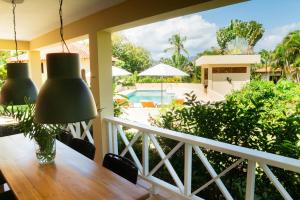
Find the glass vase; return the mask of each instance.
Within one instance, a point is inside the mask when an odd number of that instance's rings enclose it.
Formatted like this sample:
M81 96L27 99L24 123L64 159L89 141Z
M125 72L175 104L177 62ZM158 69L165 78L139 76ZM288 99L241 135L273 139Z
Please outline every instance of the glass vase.
M45 137L43 138L35 139L36 155L37 159L40 164L48 164L53 163L56 155L56 138L50 137Z

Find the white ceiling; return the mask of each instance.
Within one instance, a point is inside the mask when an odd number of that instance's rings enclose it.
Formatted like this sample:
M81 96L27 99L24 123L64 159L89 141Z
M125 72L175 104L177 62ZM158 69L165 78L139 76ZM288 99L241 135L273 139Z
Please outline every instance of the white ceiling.
M59 0L24 0L24 3L20 4L17 4L16 11L17 35L17 40L30 40L41 35L46 33L59 27L59 16L58 12L59 6ZM99 11L113 6L125 1L126 0L64 0L63 5L63 12L64 24L67 24ZM0 39L13 39L13 28L12 9L12 5L1 0L0 1Z

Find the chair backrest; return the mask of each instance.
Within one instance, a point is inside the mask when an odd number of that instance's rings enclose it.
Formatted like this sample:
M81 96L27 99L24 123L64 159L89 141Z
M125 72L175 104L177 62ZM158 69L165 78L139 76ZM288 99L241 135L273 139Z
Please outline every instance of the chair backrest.
M81 139L75 138L74 138L71 140L70 147L73 149L87 157L91 159L92 160L94 159L95 153L96 148L95 147L93 144L87 141Z
M14 195L14 193L10 190L8 191L6 191L2 193L0 193L0 199L3 200L17 200L17 199Z
M58 136L57 134L57 139L63 143L69 146L70 146L70 144L73 138L74 138L70 132L66 131L62 131Z
M128 159L124 157L110 153L109 153L105 155L103 162L103 166L122 177L135 184L137 183L138 171L138 169L134 163Z

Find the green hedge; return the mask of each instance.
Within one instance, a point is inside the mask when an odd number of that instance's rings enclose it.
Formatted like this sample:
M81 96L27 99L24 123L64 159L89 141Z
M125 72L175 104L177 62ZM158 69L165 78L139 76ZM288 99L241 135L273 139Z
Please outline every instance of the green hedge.
M185 107L178 108L174 107L161 114L160 118L153 121L154 125L165 128L186 133L216 140L232 144L277 154L294 158L300 159L300 90L299 84L288 81L281 81L276 84L266 81L253 81L240 91L234 92L226 97L226 101L222 102L204 104L203 102L196 101L195 94L187 94L187 101ZM229 173L222 179L229 190L233 194L235 199L243 199L245 194L246 174L246 162ZM300 179L299 174L278 169L272 167L271 169L294 199L300 199ZM256 177L256 199L281 199L280 195L262 171L259 168ZM219 173L231 164L237 159L220 153L204 150L205 154L215 170ZM194 168L193 173L193 186L199 187L209 180L209 175L198 160L194 155L193 164ZM206 199L224 199L215 184L199 194ZM172 158L172 164L176 166L177 171L183 178L183 149ZM160 142L167 152L171 150L174 146L176 142L160 138ZM171 181L166 170L159 175L165 179Z

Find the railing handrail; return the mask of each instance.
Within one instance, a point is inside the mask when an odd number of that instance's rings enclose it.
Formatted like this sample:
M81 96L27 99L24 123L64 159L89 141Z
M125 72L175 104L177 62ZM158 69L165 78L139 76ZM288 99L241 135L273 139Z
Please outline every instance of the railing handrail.
M300 173L300 160L295 159L270 153L248 148L230 144L210 139L202 137L174 131L162 128L151 126L128 120L115 117L104 117L105 121L119 124L128 127L137 129L145 133L150 133L154 134L171 139L179 141L193 145L195 145L216 151L239 157L244 158L276 167Z

